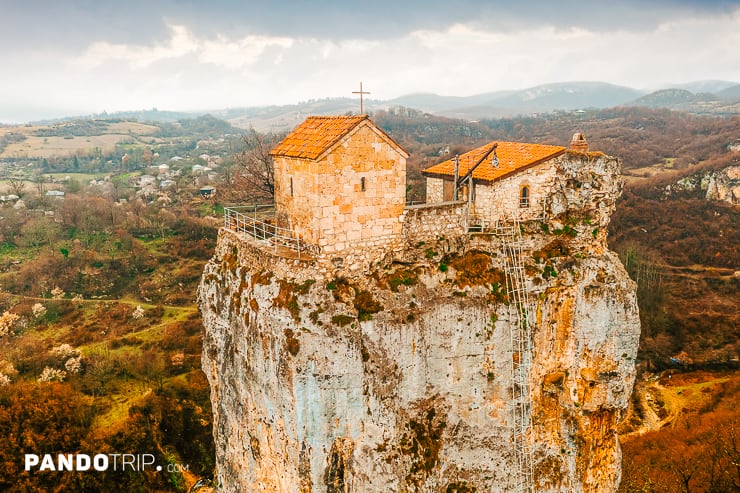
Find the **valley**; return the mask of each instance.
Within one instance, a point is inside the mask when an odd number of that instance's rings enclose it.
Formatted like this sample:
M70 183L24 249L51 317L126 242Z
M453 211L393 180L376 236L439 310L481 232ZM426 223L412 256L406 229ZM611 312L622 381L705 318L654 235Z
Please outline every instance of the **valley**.
M15 199L0 203L0 314L7 332L0 336L0 392L3 435L11 438L0 450L3 491L22 491L31 484L50 488L102 488L121 484L130 489L184 491L201 478L212 478L214 461L210 391L200 367L202 340L200 315L195 306L195 291L207 259L212 255L224 205L251 201L239 188L233 154L241 147L240 130L217 118L205 117L173 123L114 121L72 122L68 125L0 127L0 194L11 195L10 180L21 180L21 208ZM700 116L660 109L622 108L467 122L412 111L375 111L374 120L409 152L409 200L424 200L420 169L490 139L562 144L577 130L585 132L591 147L622 158L627 186L610 226L609 241L637 283L642 329L638 363L641 370L631 408L621 425L624 460L622 491L676 491L685 484L691 492L740 484L723 464L738 457L717 452L719 444L732 443L738 419L738 326L737 300L740 295L740 211L737 204L707 199L702 185L666 191L666 187L694 174L716 172L738 163L740 154L732 150L740 138L739 117ZM154 453L160 463L189 464L188 474L112 474L63 476L30 476L16 458L18 453L37 453L41 441L49 451L77 450ZM215 198L201 197L199 188L213 185L218 191ZM29 410L60 408L34 421ZM48 189L64 190L64 200L44 195ZM154 186L143 186L141 176L155 176ZM682 454L660 454L668 443ZM50 373L40 382L46 367L62 373ZM690 458L703 466L689 470ZM713 467L728 473L704 474ZM166 179L175 183L171 189L160 184Z

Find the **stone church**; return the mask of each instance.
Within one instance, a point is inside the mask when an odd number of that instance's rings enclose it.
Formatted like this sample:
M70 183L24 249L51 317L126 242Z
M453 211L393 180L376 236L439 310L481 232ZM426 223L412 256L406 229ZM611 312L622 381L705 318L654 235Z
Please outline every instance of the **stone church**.
M306 119L272 150L275 176L275 205L277 213L295 233L327 254L355 248L392 248L400 238L405 204L406 164L408 153L369 119L367 115L355 116L314 116Z

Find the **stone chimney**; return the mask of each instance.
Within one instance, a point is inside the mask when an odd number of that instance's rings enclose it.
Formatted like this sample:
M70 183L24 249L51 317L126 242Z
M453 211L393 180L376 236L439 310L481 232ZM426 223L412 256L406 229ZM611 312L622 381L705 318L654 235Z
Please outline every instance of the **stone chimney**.
M570 147L571 150L582 152L588 152L589 148L588 143L584 134L580 132L577 132L573 135Z

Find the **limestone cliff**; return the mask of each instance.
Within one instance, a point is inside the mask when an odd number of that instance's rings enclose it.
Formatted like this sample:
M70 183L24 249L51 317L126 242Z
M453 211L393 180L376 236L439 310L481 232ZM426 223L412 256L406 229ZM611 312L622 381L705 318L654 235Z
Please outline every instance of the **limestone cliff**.
M203 366L211 385L220 490L232 492L481 492L522 490L510 407L515 366L524 358L512 345L512 328L513 298L507 287L503 238L490 232L418 242L395 254L395 262L378 262L372 272L352 277L328 274L309 261L271 256L239 234L223 228L214 257L206 267L198 293L205 329ZM527 254L523 269L530 305L525 315L530 316L532 357L527 376L529 426L523 439L531 459L534 491L614 491L620 479L620 453L615 426L632 390L639 326L634 287L616 256L606 248L606 227L620 188L617 160L584 154L581 158L561 161L558 186L553 185L546 219L517 225Z
M717 170L695 173L665 187L664 193L667 197L676 193L685 192L702 191L707 200L723 201L733 205L740 204L740 165L734 164Z

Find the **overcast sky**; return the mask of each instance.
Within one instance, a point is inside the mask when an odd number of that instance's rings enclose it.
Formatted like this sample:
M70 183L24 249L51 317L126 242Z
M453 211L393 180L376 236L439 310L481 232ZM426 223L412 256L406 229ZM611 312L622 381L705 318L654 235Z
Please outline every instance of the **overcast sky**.
M0 123L98 112L141 109L194 110L290 103L316 98L350 96L361 80L373 99L387 99L419 91L463 96L504 89L519 89L545 83L581 80L595 80L651 90L675 83L709 79L740 81L740 0L621 0L535 1L431 0L407 2L400 0L294 0L290 1L186 0L0 0Z

